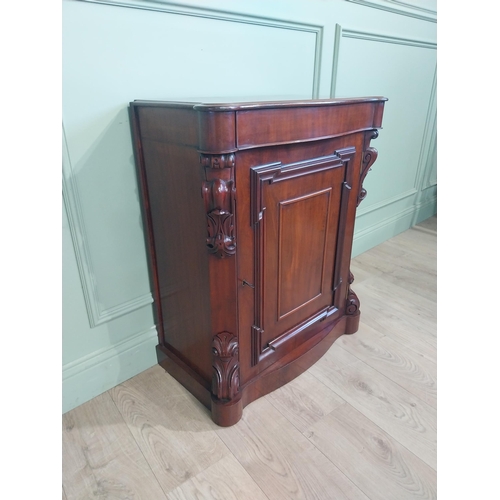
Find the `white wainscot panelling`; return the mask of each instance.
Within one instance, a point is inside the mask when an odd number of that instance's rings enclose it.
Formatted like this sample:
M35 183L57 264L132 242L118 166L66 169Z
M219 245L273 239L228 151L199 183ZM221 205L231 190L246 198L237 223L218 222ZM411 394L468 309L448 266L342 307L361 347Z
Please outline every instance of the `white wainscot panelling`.
M166 2L91 2L65 0L63 4L63 115L65 135L64 172L64 191L81 279L91 326L96 326L149 304L151 300L138 191L131 143L127 106L133 99L186 99L192 96L236 98L243 96L276 96L306 98L317 97L322 30L317 26L189 8Z

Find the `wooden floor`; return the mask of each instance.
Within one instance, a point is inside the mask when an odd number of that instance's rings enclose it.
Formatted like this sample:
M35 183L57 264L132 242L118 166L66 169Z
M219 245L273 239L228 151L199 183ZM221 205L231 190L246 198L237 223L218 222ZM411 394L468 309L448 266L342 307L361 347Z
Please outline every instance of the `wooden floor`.
M103 498L112 499L210 499L261 500L318 499L395 500L436 498L436 217L434 217L355 258L352 265L355 281L353 287L361 302L361 322L359 331L354 335L341 337L313 367L286 386L247 406L239 423L231 428L220 428L211 422L208 411L160 367L155 366L63 416L63 500Z

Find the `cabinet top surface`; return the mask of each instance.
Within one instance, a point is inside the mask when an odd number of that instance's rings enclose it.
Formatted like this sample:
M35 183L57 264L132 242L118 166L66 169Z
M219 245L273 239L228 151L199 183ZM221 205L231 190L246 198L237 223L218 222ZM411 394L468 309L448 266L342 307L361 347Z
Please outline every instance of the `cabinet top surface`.
M374 102L383 102L389 100L385 97L379 96L368 96L370 97L346 98L324 99L280 100L258 101L236 101L228 100L225 102L209 102L210 99L189 102L181 101L136 100L131 104L135 106L168 107L190 108L199 111L230 111L260 109L273 108L290 108L311 107L338 106Z

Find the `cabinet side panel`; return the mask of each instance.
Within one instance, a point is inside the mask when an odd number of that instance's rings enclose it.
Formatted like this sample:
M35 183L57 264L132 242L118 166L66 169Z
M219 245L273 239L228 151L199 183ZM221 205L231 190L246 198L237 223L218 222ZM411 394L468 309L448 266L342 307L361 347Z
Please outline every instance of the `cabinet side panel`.
M142 138L142 147L149 199L156 265L160 301L154 305L160 312L156 318L161 318L165 345L173 350L177 356L206 380L211 380L211 334L210 299L208 265L208 256L205 244L206 236L206 219L201 196L202 172L197 151L190 144L192 137L192 126L196 127L195 114L189 111L179 120L173 120L166 108L162 117L154 115L154 121L170 122L175 132L170 136L168 126L162 126L163 134L152 139ZM147 109L143 108L139 114L141 130L148 121ZM175 118L179 118L179 110L175 110ZM183 141L183 128L185 128L185 141Z

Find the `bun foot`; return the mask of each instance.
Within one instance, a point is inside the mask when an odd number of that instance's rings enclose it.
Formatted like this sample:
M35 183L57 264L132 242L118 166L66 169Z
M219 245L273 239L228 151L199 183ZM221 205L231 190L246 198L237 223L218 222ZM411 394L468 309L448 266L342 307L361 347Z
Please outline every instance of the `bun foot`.
M234 425L241 419L243 407L241 395L240 396L229 401L225 402L212 397L211 404L211 409L212 419L218 426L226 427Z

